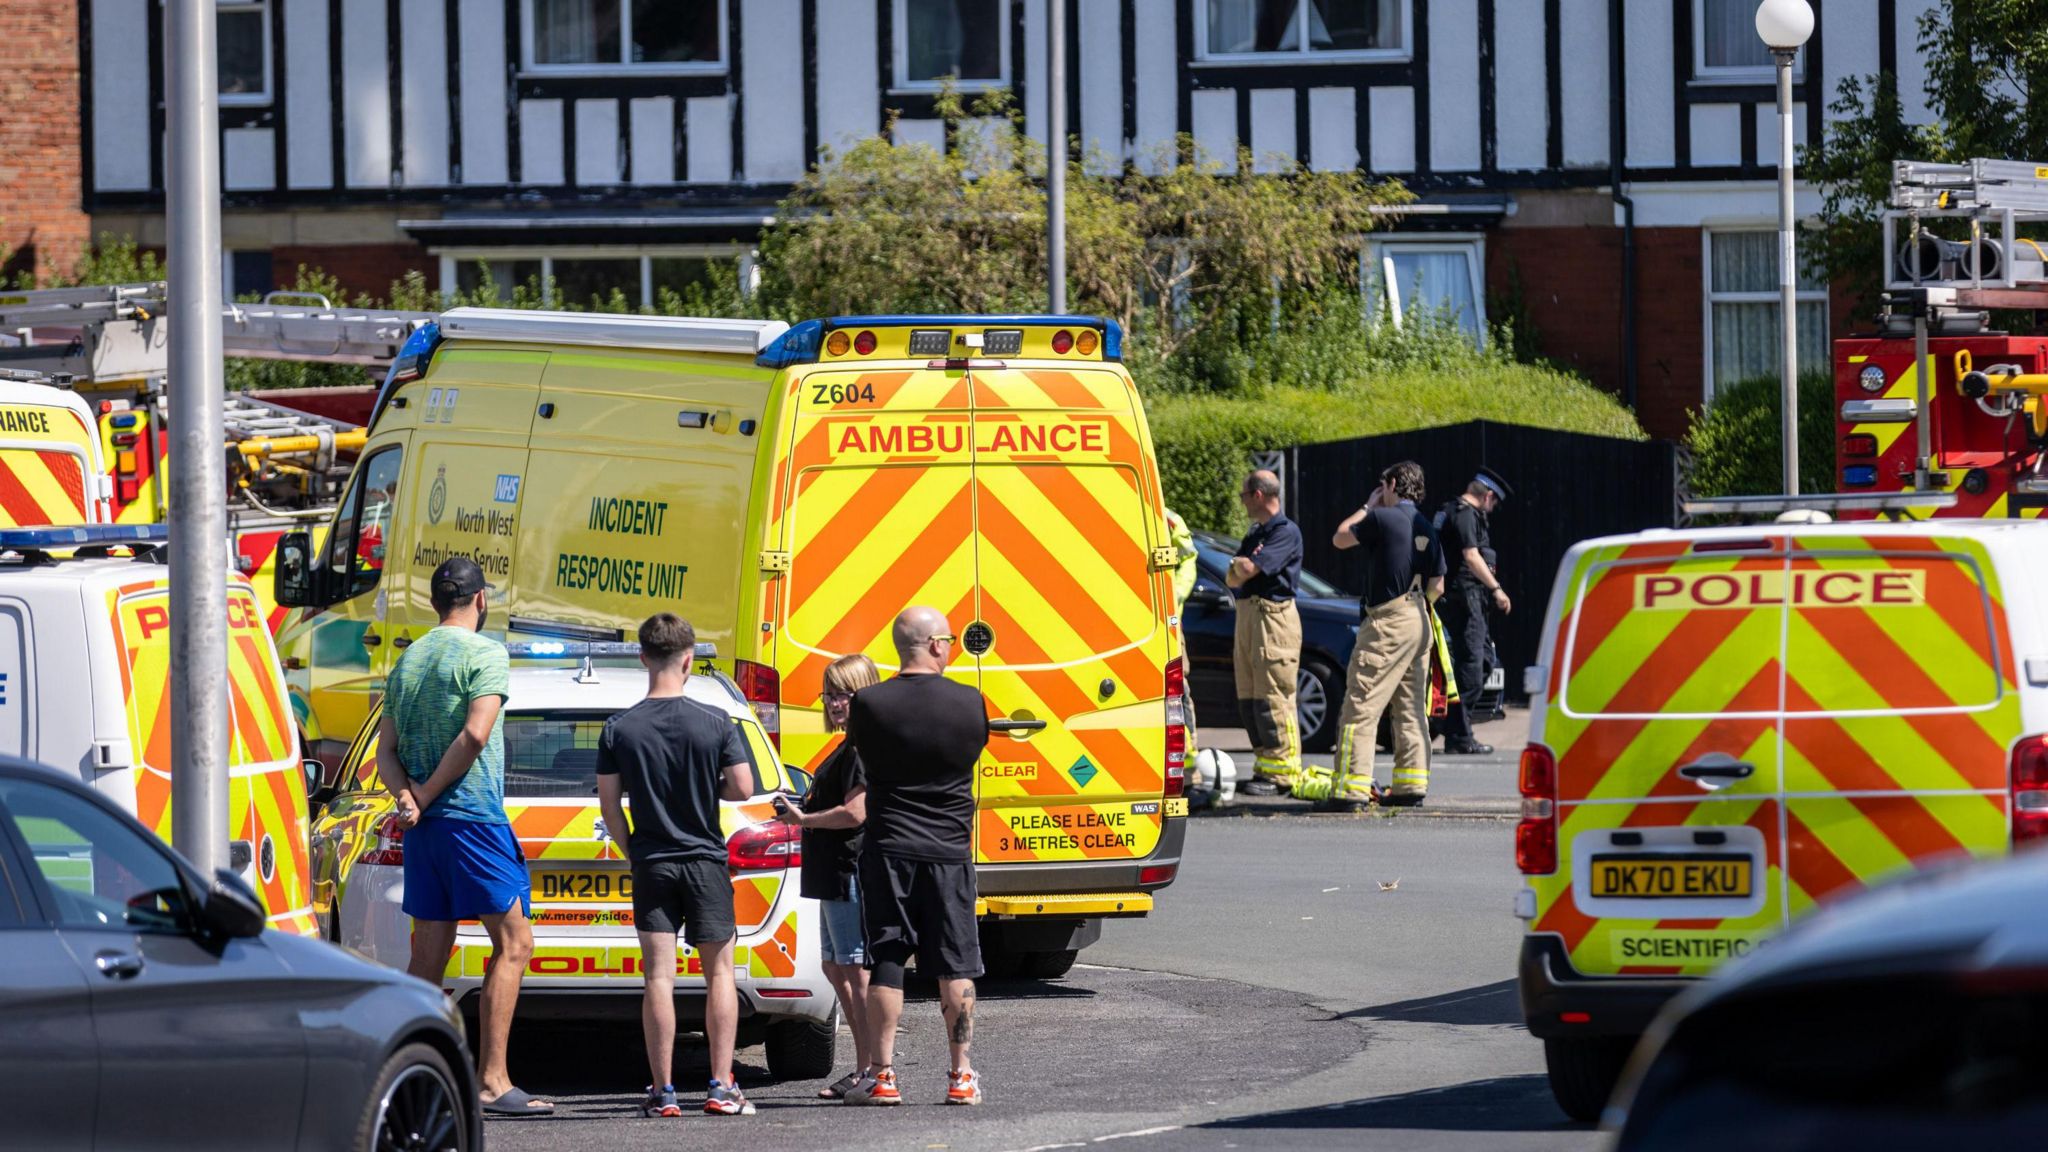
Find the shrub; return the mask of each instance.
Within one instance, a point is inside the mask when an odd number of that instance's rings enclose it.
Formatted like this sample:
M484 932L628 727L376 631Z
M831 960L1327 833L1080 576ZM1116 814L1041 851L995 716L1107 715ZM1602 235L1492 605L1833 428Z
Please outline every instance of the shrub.
M1770 376L1719 387L1710 406L1693 414L1686 444L1692 459L1685 480L1694 497L1782 494L1782 426L1779 379ZM1799 380L1800 489L1807 494L1835 491L1835 399L1832 378L1824 373L1808 373Z
M1615 398L1568 374L1471 352L1468 345L1464 364L1450 371L1424 366L1388 367L1328 388L1269 386L1249 398L1183 393L1152 394L1145 401L1168 503L1194 526L1227 532L1243 532L1244 517L1235 497L1252 451L1298 444L1356 438L1480 419L1633 439L1646 438L1635 418Z

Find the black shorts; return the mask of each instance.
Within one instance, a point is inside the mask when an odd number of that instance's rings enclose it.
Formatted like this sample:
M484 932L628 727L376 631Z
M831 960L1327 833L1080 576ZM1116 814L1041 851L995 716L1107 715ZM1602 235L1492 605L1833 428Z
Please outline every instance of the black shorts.
M698 947L730 941L737 936L731 880L724 860L676 860L636 861L632 864L634 913L637 931L671 933L681 931L687 944Z
M920 973L936 979L971 979L983 975L975 908L978 888L973 864L943 863L897 858L870 852L863 855L860 866L861 904L867 943L867 966L872 969L877 961L906 964L914 954Z

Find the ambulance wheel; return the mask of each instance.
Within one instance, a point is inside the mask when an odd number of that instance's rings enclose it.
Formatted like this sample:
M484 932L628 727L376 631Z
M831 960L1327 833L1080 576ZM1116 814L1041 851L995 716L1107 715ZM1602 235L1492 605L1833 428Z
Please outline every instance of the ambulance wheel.
M1066 976L1077 960L1078 949L1061 950L1024 953L1021 975L1030 979L1048 980Z
M470 1130L467 1108L446 1059L428 1043L411 1043L397 1050L384 1065L370 1093L354 1146L366 1152L384 1148L409 1147L414 1134L426 1135L432 1148L468 1151Z
M772 1077L779 1082L820 1079L828 1076L833 1071L837 1028L836 1021L789 1020L774 1023L767 1028L764 1042L767 1066Z
M1328 753L1334 748L1336 731L1345 689L1339 670L1314 657L1303 659L1299 667L1297 686L1297 714L1302 752Z
M1631 1037L1585 1037L1581 1038L1551 1038L1544 1041L1549 1084L1560 1108L1573 1120L1590 1123L1598 1120L1617 1084L1635 1042Z

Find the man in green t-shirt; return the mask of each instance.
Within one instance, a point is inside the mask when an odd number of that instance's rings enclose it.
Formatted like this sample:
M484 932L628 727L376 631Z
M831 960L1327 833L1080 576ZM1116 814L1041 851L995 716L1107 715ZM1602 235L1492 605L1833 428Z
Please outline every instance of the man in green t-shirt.
M440 623L406 649L387 679L377 743L376 769L405 823L403 911L413 919L409 973L439 986L461 921L480 920L494 947L482 990L479 1076L484 1109L492 1114L552 1114L554 1106L512 1086L506 1062L510 1026L533 941L527 913L530 890L525 860L503 806L504 761L501 710L509 689L509 660L503 645L482 635L490 588L478 564L464 556L444 561L433 574L430 593Z

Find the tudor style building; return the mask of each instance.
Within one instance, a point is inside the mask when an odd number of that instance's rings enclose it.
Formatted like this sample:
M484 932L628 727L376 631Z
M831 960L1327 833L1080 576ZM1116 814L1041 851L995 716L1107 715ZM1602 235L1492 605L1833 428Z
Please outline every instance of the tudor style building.
M1775 118L1770 61L1750 25L1756 0L220 0L222 131L229 284L242 292L290 281L297 264L322 265L352 287L377 292L410 268L449 288L473 284L483 265L507 281L545 273L565 297L622 289L633 300L700 276L707 260L745 255L779 196L821 150L893 126L897 138L946 145L931 105L941 76L1013 90L1034 136L1046 132L1046 3L1068 3L1070 125L1090 150L1145 165L1180 131L1225 157L1243 142L1259 155L1398 177L1424 195L1420 206L1366 247L1401 310L1422 297L1460 309L1474 325L1512 299L1548 353L1634 401L1652 432L1675 437L1718 382L1775 371ZM17 244L24 211L57 209L54 252L92 228L161 244L164 167L160 5L152 0L13 0L9 14L43 12L42 33L70 36L79 116L39 137L75 140L76 165L54 193L0 187L0 238ZM1810 144L1841 80L1888 70L1913 108L1925 83L1915 22L1934 0L1811 0L1820 20L1800 63L1798 134ZM1825 284L1802 287L1803 356L1818 364L1833 325ZM0 67L0 95L19 111L23 82Z

